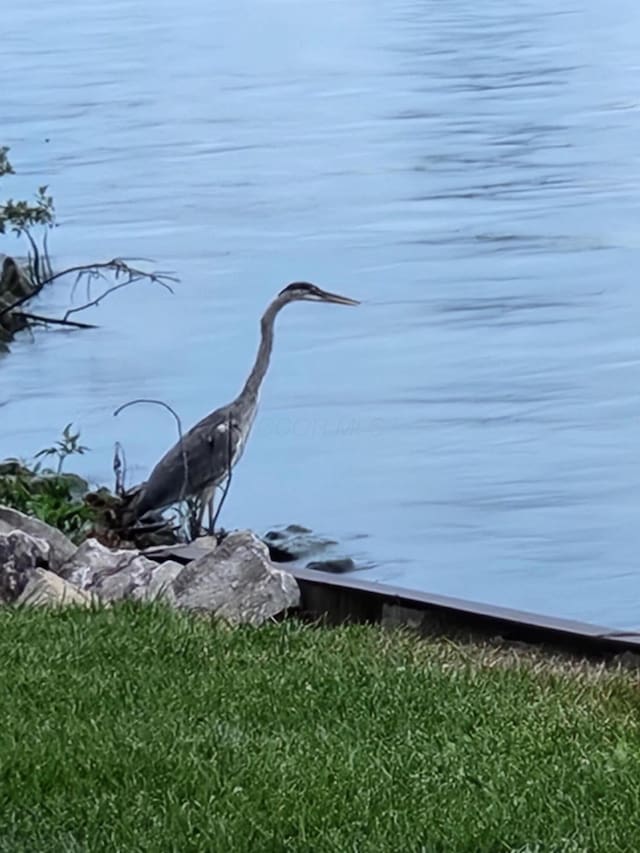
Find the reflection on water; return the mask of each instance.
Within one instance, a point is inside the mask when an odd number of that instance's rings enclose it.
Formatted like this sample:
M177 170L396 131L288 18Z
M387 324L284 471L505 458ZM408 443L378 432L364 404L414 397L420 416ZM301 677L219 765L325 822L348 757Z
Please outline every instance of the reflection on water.
M302 278L365 301L356 312L312 304L287 307L277 323L275 355L252 436L224 512L226 525L269 526L296 521L356 546L369 576L419 588L624 627L637 626L640 466L635 432L640 409L640 361L637 343L638 290L633 271L639 245L640 109L636 37L640 8L629 0L579 10L566 0L472 3L266 0L253 4L188 0L179 7L142 0L117 0L106 9L71 0L64 7L36 0L4 14L2 132L20 174L10 188L15 197L46 180L55 195L62 227L54 234L59 263L118 255L151 257L183 277L175 297L142 285L94 309L97 332L41 334L22 341L2 363L0 455L36 452L72 419L93 451L83 460L87 474L109 483L113 442L124 441L133 478L142 478L175 437L170 416L143 406L112 417L115 407L142 394L167 400L188 424L236 395L252 362L260 312L283 283ZM59 308L68 296L62 287L45 295L43 309Z

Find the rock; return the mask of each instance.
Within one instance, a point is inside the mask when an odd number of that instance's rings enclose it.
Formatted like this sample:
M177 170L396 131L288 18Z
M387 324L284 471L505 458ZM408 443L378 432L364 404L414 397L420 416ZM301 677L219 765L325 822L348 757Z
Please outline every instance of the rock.
M27 478L32 477L33 473L17 459L13 458L6 458L0 462L0 477L17 476Z
M0 255L2 266L0 270L0 311L16 303L19 299L30 296L34 291L34 285L29 276L27 269L10 256ZM27 320L18 312L13 313L10 311L0 317L0 351L5 351L9 348L6 345L12 338L15 333L27 326Z
M337 574L350 572L355 570L356 566L354 560L350 558L342 558L338 559L330 559L318 561L314 561L307 563L306 568Z
M165 601L171 604L176 604L176 597L174 583L186 566L172 560L168 560L157 565L153 572L148 585L136 587L133 591L132 596L135 600L144 601Z
M35 291L35 286L30 277L26 267L22 265L12 257L7 255L0 255L2 258L2 266L0 272L0 309L4 308L15 303L18 300L31 295Z
M70 561L63 566L60 573L63 578L83 590L97 593L102 600L113 601L132 597L136 588L148 586L158 564L141 555L136 550L112 550L102 545L96 539L87 539L77 550Z
M26 586L31 576L37 568L47 565L50 555L50 547L46 541L29 535L21 530L13 530L8 533L0 533L0 603L9 603L18 598Z
M205 550L210 551L215 549L219 545L218 541L217 536L205 535L196 538L193 543L196 546Z
M26 515L12 508L0 504L0 534L15 531L21 531L32 537L43 540L49 545L48 569L57 572L73 555L78 548L62 532L37 519Z
M269 550L271 559L275 562L287 562L299 560L337 544L334 540L328 539L317 535L307 528L292 524L284 528L271 530L266 533L263 539Z
M249 624L257 626L290 608L299 607L300 595L297 583L291 575L275 567L270 561L267 546L250 531L236 531L228 535L216 549L187 564L173 582L177 606L189 610L209 612L233 624Z
M272 542L262 540L267 546L270 558L273 562L277 563L292 562L296 561L297 557L285 549L287 548L282 548Z
M36 568L31 574L23 590L15 601L15 605L44 606L68 606L72 605L88 607L97 602L96 598L90 594L78 589L71 584L52 572L41 568Z

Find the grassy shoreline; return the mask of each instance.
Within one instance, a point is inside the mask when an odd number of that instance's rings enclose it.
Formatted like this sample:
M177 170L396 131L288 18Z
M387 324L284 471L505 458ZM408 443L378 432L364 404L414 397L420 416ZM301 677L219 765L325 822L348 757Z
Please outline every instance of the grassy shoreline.
M637 674L582 662L555 662L538 654L506 652L478 645L418 640L411 634L369 627L315 628L290 621L258 629L230 629L161 608L127 604L100 611L0 610L0 850L21 851L251 851L431 851L476 853L504 851L607 852L640 850L640 703Z

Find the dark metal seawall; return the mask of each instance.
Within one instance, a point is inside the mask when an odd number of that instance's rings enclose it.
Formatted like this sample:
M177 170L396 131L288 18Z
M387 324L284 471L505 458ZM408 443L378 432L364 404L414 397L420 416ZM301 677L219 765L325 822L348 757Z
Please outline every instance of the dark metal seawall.
M301 609L306 616L325 619L330 625L348 622L380 623L387 626L405 626L414 628L423 633L448 633L471 632L512 642L541 643L588 654L640 653L640 633L619 631L602 626L512 609L365 580L352 574L340 575L287 565L286 569L297 579L301 590ZM155 551L146 555L157 560L173 559L185 563L202 556L204 552L194 544Z

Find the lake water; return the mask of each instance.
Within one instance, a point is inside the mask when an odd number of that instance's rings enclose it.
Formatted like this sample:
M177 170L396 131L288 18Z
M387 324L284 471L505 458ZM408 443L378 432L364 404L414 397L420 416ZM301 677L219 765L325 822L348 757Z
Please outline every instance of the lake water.
M309 304L290 305L278 318L274 357L251 440L236 473L220 523L261 530L295 521L340 540L339 553L353 554L371 579L625 628L640 626L640 285L636 265L640 257L640 5L634 0L491 0L483 6L464 0L182 0L115 0L109 3L33 0L3 10L1 132L19 175L3 184L1 196L21 197L46 182L55 196L60 224L51 241L56 265L122 256L150 258L181 276L173 296L147 284L119 293L82 317L101 325L97 332L40 332L20 340L0 363L0 455L29 455L52 442L71 420L91 449L78 467L97 481L112 485L111 458L116 439L126 446L131 482L141 480L176 436L172 418L160 408L137 406L113 418L115 407L143 395L174 405L186 426L236 395L253 361L261 311L284 283L303 278L364 301L358 309ZM68 285L47 292L38 308L60 312L69 302ZM4 239L0 251L19 252L20 246Z

